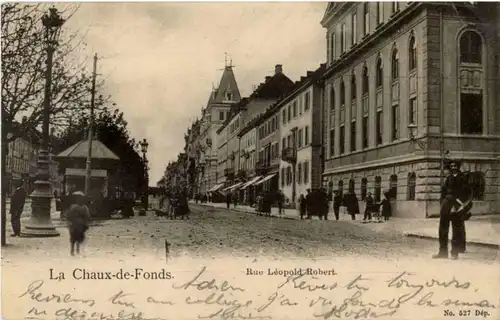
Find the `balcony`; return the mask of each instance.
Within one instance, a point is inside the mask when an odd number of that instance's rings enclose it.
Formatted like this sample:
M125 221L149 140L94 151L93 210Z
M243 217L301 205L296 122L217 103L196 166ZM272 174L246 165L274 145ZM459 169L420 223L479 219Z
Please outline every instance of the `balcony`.
M246 180L247 176L247 172L245 171L246 170L240 169L237 174L238 175L236 175L238 179L242 181Z
M296 162L296 149L292 147L287 147L282 150L282 157L281 155L282 160L287 162L292 163Z
M227 179L231 180L234 179L235 174L235 170L232 168L228 168L224 169L224 175L225 175Z

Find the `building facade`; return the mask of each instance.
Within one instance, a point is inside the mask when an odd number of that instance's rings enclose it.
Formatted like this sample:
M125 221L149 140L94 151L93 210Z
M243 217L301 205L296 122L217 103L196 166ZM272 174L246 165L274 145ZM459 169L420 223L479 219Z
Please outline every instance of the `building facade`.
M498 108L500 96L494 89L500 86L497 53L499 49L498 21L500 12L496 3L366 2L362 3L337 2L329 4L321 23L327 31L327 65L323 116L325 155L324 185L342 191L353 190L361 201L370 191L378 201L385 191L389 191L393 202L393 215L404 217L426 217L438 215L440 206L440 190L446 156L463 161L462 170L470 172L474 201L473 213L492 213L499 204L499 167L497 159L500 145L499 132L500 115Z

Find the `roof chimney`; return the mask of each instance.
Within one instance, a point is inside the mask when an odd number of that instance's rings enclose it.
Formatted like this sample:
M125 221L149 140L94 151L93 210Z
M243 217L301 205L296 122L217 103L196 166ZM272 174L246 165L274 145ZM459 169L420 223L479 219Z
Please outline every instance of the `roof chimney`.
M282 67L282 65L281 64L277 64L275 67L275 74L281 74L283 72Z

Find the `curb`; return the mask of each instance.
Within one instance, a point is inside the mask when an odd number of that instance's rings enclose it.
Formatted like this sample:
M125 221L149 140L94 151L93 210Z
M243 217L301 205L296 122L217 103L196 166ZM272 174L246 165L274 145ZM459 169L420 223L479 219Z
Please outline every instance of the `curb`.
M259 214L255 211L249 211L236 208L231 208L227 209L226 207L220 207L212 206L204 204L199 204L193 203L191 204L197 205L203 207L205 207L230 211L245 213L250 214L257 215ZM272 215L269 217L274 218L279 218L289 220L299 220L298 218L294 218L289 216L280 216Z
M473 245L498 250L500 250L500 245L492 243L483 242L477 241L467 241L466 243L469 245ZM438 240L438 237L425 235L423 234L408 232L404 232L404 235L408 237L433 240Z

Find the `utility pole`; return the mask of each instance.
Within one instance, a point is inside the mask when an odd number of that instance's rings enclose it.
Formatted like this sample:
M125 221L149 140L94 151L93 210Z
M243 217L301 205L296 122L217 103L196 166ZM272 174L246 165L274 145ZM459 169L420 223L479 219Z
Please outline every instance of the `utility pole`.
M91 93L90 118L89 124L88 139L88 149L86 165L85 191L85 195L89 195L90 190L91 178L91 169L92 147L93 133L94 111L95 102L96 78L97 61L98 59L97 54L94 55L93 70L92 84Z

